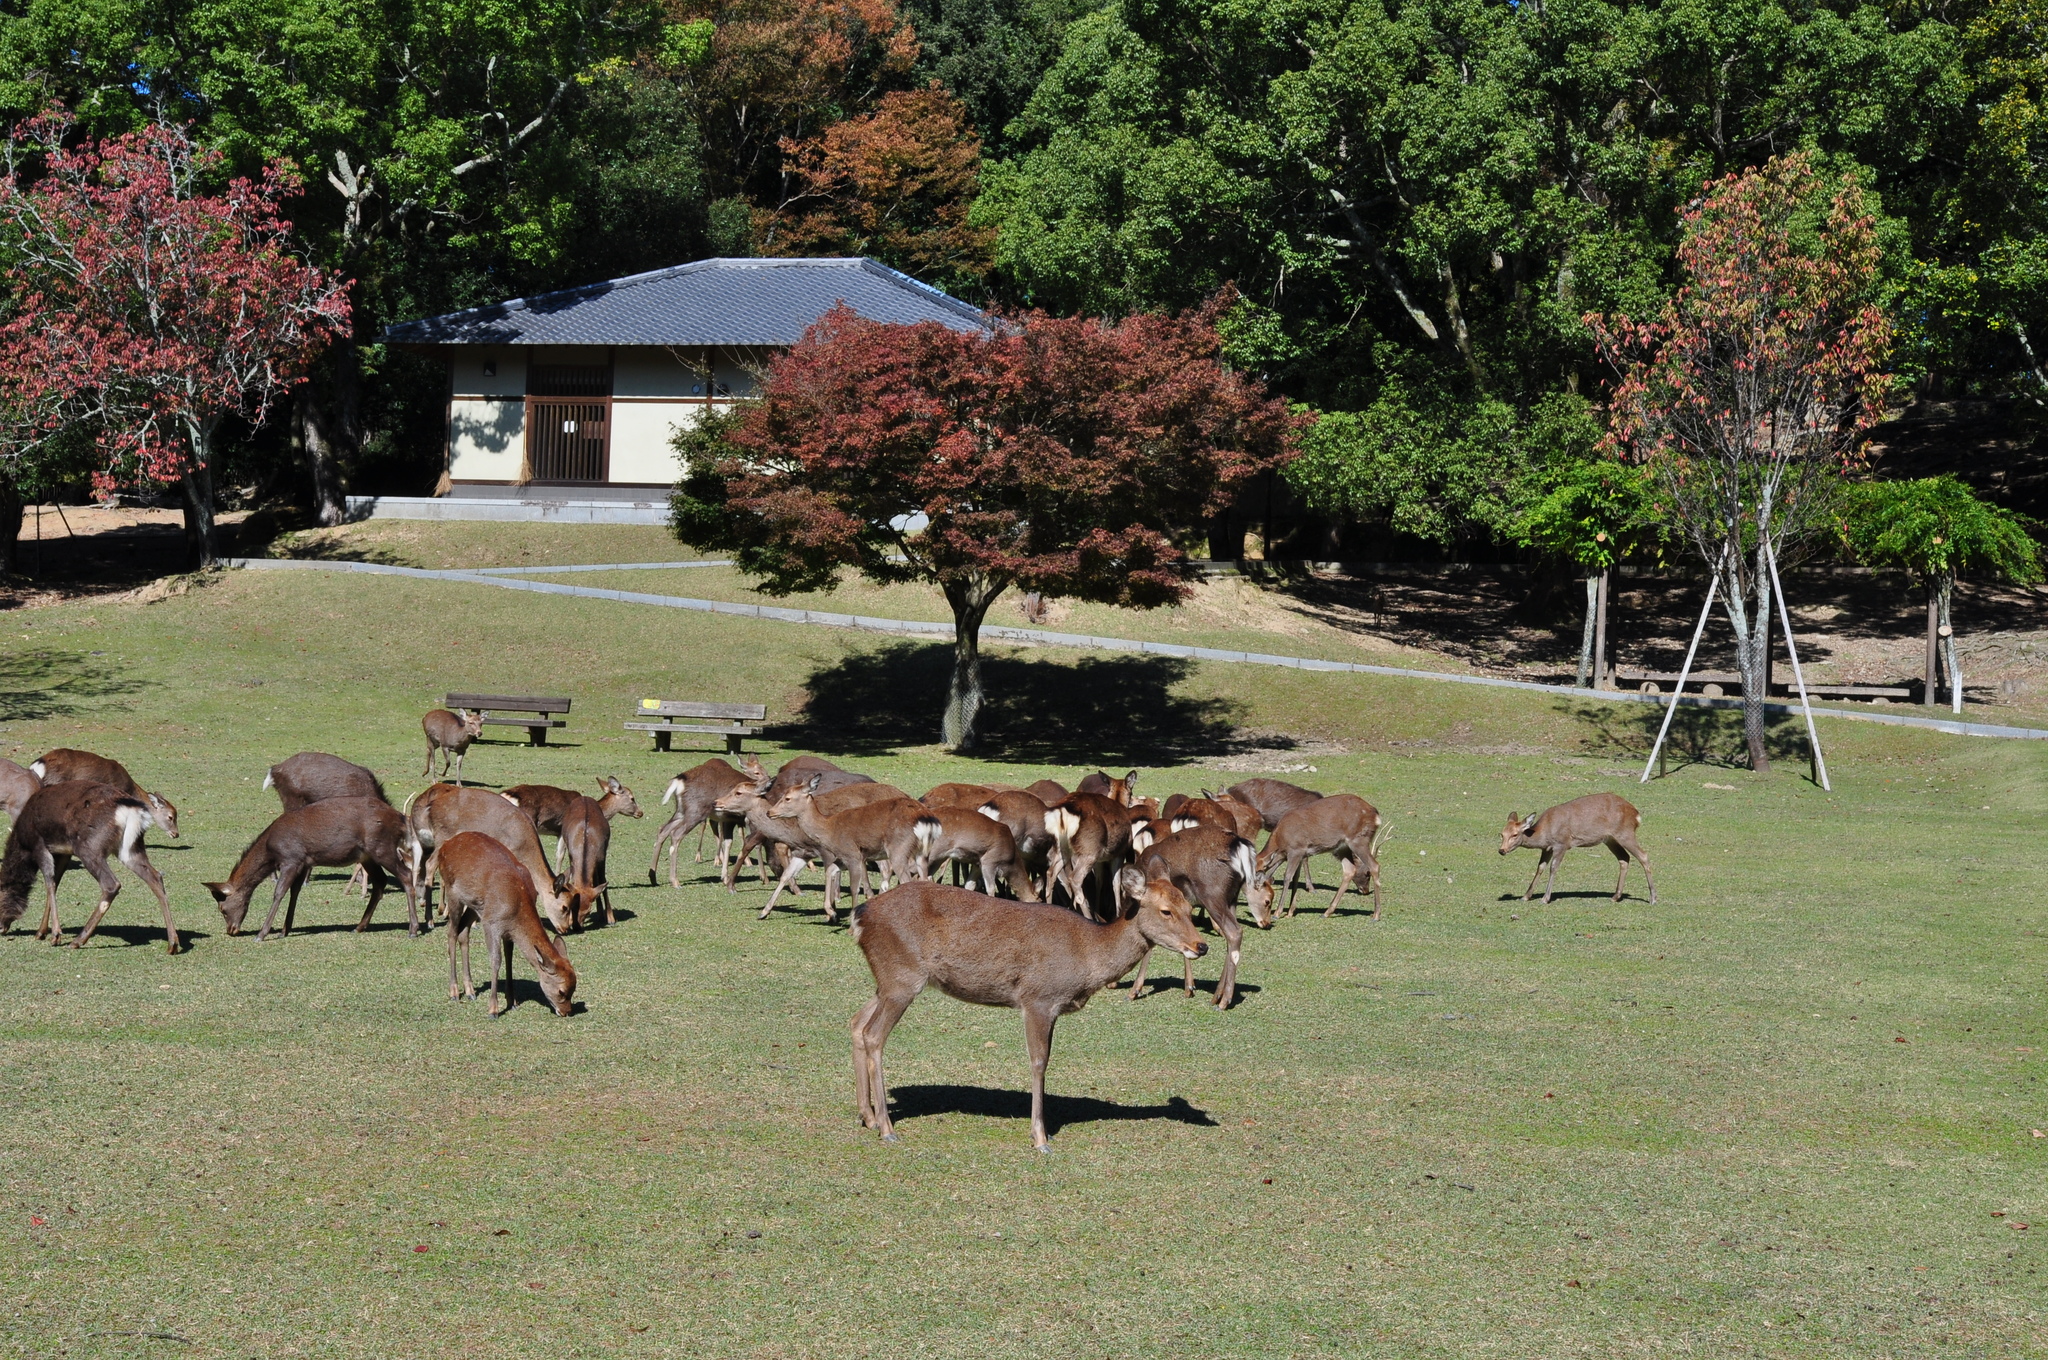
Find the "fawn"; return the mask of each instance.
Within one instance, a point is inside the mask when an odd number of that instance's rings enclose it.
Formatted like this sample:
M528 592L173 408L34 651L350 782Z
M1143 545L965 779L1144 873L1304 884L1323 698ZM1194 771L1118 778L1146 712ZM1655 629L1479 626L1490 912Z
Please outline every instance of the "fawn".
M455 710L433 709L422 718L422 726L427 744L427 758L422 777L432 777L435 753L440 752L443 764L442 777L446 778L452 765L455 785L462 786L461 772L465 751L482 734L483 718L482 713L459 709Z

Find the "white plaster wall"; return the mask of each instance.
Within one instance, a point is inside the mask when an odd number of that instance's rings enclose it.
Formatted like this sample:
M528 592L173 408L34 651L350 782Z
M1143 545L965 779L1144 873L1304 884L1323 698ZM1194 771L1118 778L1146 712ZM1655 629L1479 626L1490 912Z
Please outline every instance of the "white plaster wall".
M456 348L453 359L453 393L458 397L487 395L524 396L526 379L527 351L518 347L477 347ZM487 360L495 364L495 373L487 376L483 371Z
M670 442L678 428L692 426L703 408L700 404L655 402L614 402L612 411L610 482L672 485L681 475L681 464Z
M618 397L684 397L692 395L691 388L702 383L702 378L666 347L648 346L630 346L617 349L614 362L613 394ZM701 352L690 352L690 357L701 363Z
M524 400L515 397L498 400L457 399L452 402L450 440L450 478L457 481L489 481L510 482L518 480L523 454L524 428Z

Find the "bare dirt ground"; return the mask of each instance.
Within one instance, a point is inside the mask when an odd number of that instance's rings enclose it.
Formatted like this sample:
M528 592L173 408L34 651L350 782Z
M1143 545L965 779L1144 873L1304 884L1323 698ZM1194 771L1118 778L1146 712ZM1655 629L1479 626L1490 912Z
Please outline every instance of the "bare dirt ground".
M156 584L187 570L181 511L115 506L27 506L17 552L17 575L0 578L0 610L42 606L88 597L116 596L143 589L158 594L173 587ZM219 515L224 551L233 553L246 513L235 512Z

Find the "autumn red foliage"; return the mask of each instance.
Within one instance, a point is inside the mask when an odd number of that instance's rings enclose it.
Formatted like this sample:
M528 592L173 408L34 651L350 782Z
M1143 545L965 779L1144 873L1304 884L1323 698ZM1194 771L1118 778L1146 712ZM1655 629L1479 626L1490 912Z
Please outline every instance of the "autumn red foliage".
M1743 678L1746 739L1753 768L1766 768L1763 709L1773 594L1769 564L1822 525L1833 486L1862 456L1865 432L1881 417L1894 380L1884 367L1893 332L1874 295L1880 258L1874 216L1853 177L1830 187L1810 155L1800 152L1717 182L1683 210L1682 286L1653 319L1586 316L1602 351L1621 376L1610 397L1608 447L1654 468L1673 520L1719 577Z
M293 189L277 165L258 180L232 178L219 193L201 192L218 159L195 146L185 128L157 125L102 142L82 138L59 110L24 124L10 139L8 173L0 186L0 245L8 254L12 309L0 331L0 377L13 452L83 422L93 430L107 461L98 479L104 491L125 479L184 485L194 552L203 566L212 563L212 468L216 432L231 415L260 424L279 395L300 380L319 349L348 326L349 308L342 288L286 252L288 226L278 206Z
M973 745L982 697L977 636L990 604L1012 584L1047 595L1142 607L1178 602L1191 588L1177 538L1194 533L1249 479L1290 459L1306 419L1219 361L1218 302L1186 316L1137 315L1116 323L1028 314L976 330L879 324L838 308L770 368L764 396L739 417L721 449L690 469L677 504L677 530L689 541L737 550L740 564L775 594L830 587L847 568L879 581L927 580L943 589L956 619L955 665L941 731L955 749Z
M982 278L992 265L993 231L968 220L978 187L981 146L958 99L935 83L922 90L885 94L874 112L840 121L812 140L783 142L784 167L793 182L791 196L776 213L766 214L760 234L769 254L869 255L939 284Z

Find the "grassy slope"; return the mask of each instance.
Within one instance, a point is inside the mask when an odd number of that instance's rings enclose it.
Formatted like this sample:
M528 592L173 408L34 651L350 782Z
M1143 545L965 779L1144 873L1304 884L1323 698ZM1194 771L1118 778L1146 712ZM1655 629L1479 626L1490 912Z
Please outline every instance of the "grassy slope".
M196 948L167 959L132 880L98 943L80 956L0 938L13 986L4 1043L7 1220L17 1282L0 1354L138 1355L175 1345L107 1333L171 1331L192 1355L933 1355L1554 1354L2039 1355L2044 1219L2045 1126L2037 833L2048 799L2038 749L1842 725L1830 730L1839 791L1698 764L1637 792L1663 902L1608 904L1606 856L1577 852L1549 909L1502 900L1534 865L1493 853L1504 812L1622 784L1638 721L1518 693L1040 652L992 665L1013 752L1146 762L1152 792L1233 779L1205 767L1232 726L1321 737L1311 783L1362 790L1393 816L1386 921L1305 916L1247 941L1243 1004L1226 1016L1174 993L1101 999L1062 1026L1052 1070L1057 1155L1029 1152L1017 1019L929 996L910 1011L889 1049L904 1142L886 1148L854 1127L844 1025L869 993L858 951L805 906L764 923L715 888L649 889L633 881L659 818L621 826L613 861L626 922L571 942L589 1011L566 1022L525 1001L498 1023L445 999L442 939L348 933L339 873L315 880L291 941L226 940L203 888L276 810L261 769L295 749L333 749L377 767L396 796L418 785L417 713L451 685L573 693L578 711L560 749L478 746L467 768L492 783L621 775L648 799L687 757L656 757L615 725L640 694L766 699L783 716L819 676L807 742L907 786L976 774L1029 779L1037 764L955 761L923 745L936 705L933 649L846 634L422 582L247 574L150 606L102 603L8 615L4 752L21 761L59 743L113 752L180 803L187 840L154 851ZM74 926L90 904L86 880L69 881L64 912Z

